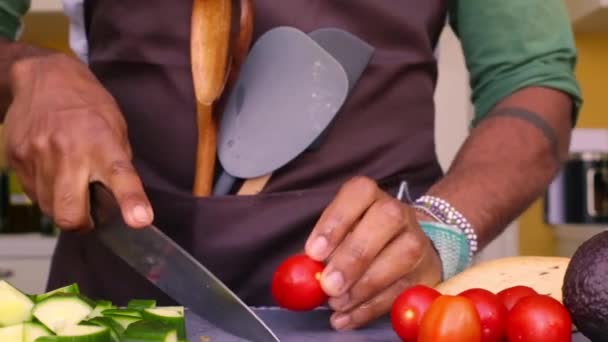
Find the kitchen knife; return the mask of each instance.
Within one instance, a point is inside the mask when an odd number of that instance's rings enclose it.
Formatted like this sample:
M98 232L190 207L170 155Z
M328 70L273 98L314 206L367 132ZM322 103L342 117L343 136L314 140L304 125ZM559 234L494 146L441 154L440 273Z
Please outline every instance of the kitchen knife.
M140 229L130 228L123 219L120 208L113 195L109 190L99 183L92 183L91 188L91 210L95 228L94 233L99 240L134 269L176 301L219 328L234 335L255 342L274 342L280 341L264 322L226 286L208 270L176 243L153 225Z

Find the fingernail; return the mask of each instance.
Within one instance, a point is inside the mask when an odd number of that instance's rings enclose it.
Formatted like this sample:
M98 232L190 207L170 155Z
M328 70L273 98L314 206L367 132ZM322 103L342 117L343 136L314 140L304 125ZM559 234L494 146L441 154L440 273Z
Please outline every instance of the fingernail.
M327 238L323 237L318 237L314 239L310 245L309 250L310 256L316 259L323 259L325 256L325 252L327 248L328 244Z
M333 325L335 329L342 329L346 327L351 321L351 319L349 315L345 314L338 314L333 320Z
M350 297L348 293L344 294L344 295L330 299L330 305L334 310L338 310L342 309L349 303L350 299Z
M335 271L325 277L324 282L326 289L329 293L338 293L341 289L344 284L344 278L341 272Z
M147 223L150 217L149 212L143 205L136 205L132 210L132 214L134 218L137 222L143 223Z

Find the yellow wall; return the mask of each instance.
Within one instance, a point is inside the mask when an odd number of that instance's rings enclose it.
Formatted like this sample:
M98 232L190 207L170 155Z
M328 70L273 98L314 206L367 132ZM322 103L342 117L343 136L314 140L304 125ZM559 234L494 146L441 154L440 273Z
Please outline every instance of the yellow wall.
M24 19L24 32L19 40L47 48L60 51L71 54L68 41L68 31L69 29L67 17L60 12L48 13L30 13ZM4 169L6 165L6 159L4 154L0 152L0 169ZM4 141L2 137L0 140L0 150L4 151ZM0 124L0 137L3 135L3 126Z
M25 42L31 43L51 49L58 50L65 52L69 52L68 35L68 19L63 13L59 12L53 13L29 13L24 19L24 31L21 40Z
M608 34L586 34L577 34L576 39L580 55L577 73L581 86L585 102L577 126L579 128L608 128L608 93L605 88L608 83ZM540 199L519 219L520 239L520 253L524 255L551 255L555 253L555 242L550 227L543 222L543 203Z

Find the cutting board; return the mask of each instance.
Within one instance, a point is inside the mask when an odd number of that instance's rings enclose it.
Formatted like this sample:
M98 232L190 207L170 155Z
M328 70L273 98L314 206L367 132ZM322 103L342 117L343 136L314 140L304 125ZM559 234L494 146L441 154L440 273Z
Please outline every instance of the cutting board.
M282 342L383 342L400 341L392 329L389 319L380 320L370 326L356 331L339 332L333 331L328 322L332 311L325 309L320 309L307 312L291 312L276 308L255 308L254 310L260 317L277 335ZM201 342L201 335L209 338L208 342L242 342L246 340L228 334L212 326L208 323L190 312L187 312L187 325L189 342ZM573 336L573 342L591 342L578 333Z

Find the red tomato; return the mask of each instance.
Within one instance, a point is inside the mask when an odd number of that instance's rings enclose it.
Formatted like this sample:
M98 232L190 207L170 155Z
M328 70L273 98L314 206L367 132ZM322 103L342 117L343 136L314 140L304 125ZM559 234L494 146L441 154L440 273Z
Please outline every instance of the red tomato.
M404 290L393 303L391 313L391 320L393 328L397 335L405 342L413 342L417 341L418 333L421 321L423 316L433 301L441 295L437 290L423 285L417 285Z
M302 254L298 254L288 258L276 269L272 282L272 295L278 305L284 308L295 311L304 311L311 310L321 305L328 299L322 288L320 282L320 277L325 265Z
M546 295L533 295L525 298L515 305L509 314L507 322L507 336L509 341L528 342L548 341L555 342L570 342L572 338L572 323L570 315L564 306L558 301Z
M482 328L482 342L498 342L502 341L506 333L506 322L508 314L508 310L507 309L499 297L490 291L483 289L470 289L463 292L459 295L470 299L474 304L480 317Z
M418 342L440 342L453 341L482 342L482 334L481 321L474 304L470 299L462 296L456 296L442 295L434 301L428 309L422 320L419 333Z
M497 293L497 296L502 300L506 307L509 312L521 299L526 297L539 294L535 290L529 287L525 286L516 286L509 288L505 289Z

